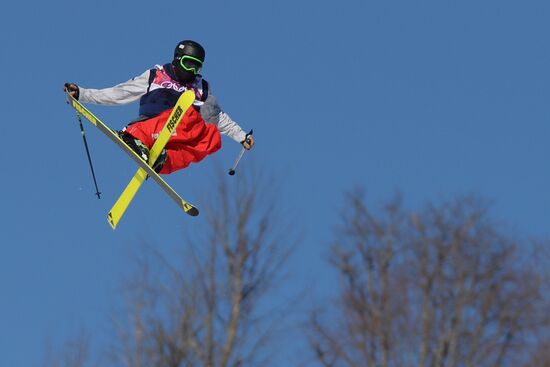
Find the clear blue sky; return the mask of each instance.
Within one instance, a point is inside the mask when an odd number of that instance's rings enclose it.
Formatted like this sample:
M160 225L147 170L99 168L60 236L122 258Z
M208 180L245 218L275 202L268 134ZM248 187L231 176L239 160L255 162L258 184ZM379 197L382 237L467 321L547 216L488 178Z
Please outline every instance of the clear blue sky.
M246 129L254 129L258 146L241 164L254 163L281 179L286 200L306 238L297 252L295 273L305 282L324 272L326 249L339 216L343 192L359 184L366 188L369 202L378 203L400 190L411 207L465 193L476 193L494 202L493 214L523 235L546 236L550 235L550 142L550 50L548 46L550 3L546 1L343 0L336 2L314 1L232 1L184 2L104 1L64 1L9 1L0 14L0 62L4 81L1 89L4 171L0 180L2 245L0 255L0 367L39 366L46 341L60 342L85 326L95 335L104 334L107 314L116 298L116 288L130 264L128 254L137 241L181 242L183 229L192 233L193 219L175 215L179 210L153 184L143 188L115 233L108 226L104 216L135 170L134 164L90 125L85 125L103 198L96 199L74 112L65 104L61 84L69 80L87 87L107 87L126 80L157 64L169 61L176 43L182 39L197 39L208 49L204 73L225 110ZM197 205L216 164L229 168L240 147L227 139L217 157L167 178L176 190ZM116 128L137 114L137 105L114 108L90 106L93 111ZM319 275L319 282L330 281L330 276Z

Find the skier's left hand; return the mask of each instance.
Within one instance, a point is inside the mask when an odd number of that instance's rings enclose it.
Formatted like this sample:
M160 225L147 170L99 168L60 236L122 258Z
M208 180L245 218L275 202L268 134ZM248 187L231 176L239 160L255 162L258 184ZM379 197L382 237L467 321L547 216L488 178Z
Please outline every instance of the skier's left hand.
M254 140L253 135L250 134L246 136L245 140L241 143L246 150L251 150L254 145Z

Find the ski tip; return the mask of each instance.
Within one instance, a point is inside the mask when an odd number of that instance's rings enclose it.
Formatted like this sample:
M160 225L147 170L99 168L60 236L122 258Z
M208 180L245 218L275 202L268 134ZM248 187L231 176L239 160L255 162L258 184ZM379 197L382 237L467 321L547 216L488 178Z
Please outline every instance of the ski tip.
M117 223L115 222L111 212L109 212L107 216L107 220L112 229L115 230L117 225Z
M199 214L199 210L195 207L187 203L185 203L184 206L184 210L188 215L193 216L198 216Z
M193 208L186 212L186 213L192 216L198 216L199 214L199 210L197 208Z

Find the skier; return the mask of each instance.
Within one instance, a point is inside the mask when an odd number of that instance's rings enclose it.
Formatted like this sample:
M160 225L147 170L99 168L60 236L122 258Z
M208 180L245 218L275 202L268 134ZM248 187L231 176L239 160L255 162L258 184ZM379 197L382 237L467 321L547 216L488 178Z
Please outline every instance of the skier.
M172 63L157 66L128 81L109 88L101 89L93 89L83 88L73 83L65 83L64 90L82 102L109 105L117 105L129 103L140 99L139 117L118 133L122 140L147 162L149 152L168 118L173 107L181 94L187 90L193 90L195 94L194 108L189 108L159 157L152 167L161 174L167 174L186 167L193 162L198 162L221 148L221 133L242 144L245 149L250 150L254 144L253 135L247 135L243 130L227 113L223 112L210 90L208 82L199 73L205 60L205 49L198 43L191 40L183 40L176 46Z

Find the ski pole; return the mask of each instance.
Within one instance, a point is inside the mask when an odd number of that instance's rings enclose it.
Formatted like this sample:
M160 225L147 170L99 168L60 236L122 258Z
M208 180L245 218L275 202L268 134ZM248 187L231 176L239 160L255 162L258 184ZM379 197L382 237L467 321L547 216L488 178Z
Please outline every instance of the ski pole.
M77 113L77 117L79 121L82 136L90 167L96 191L96 196L100 199L101 192L99 191L97 183L93 166L89 149L82 122L81 118L79 113Z
M235 171L238 164L245 152L246 148L243 147L240 151L233 165L229 170L228 174L232 176L235 174ZM245 140L248 141L248 137L253 134L253 130L251 129L249 133L246 135Z
M99 191L97 183L93 166L89 149L82 122L81 118L80 113L77 112L76 115L80 125L81 135L82 135L83 141L85 148L93 179L96 191L95 195L100 199L101 192ZM66 93L70 96L68 92Z

